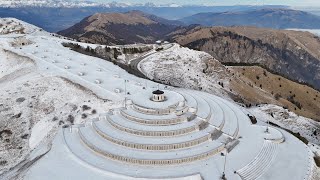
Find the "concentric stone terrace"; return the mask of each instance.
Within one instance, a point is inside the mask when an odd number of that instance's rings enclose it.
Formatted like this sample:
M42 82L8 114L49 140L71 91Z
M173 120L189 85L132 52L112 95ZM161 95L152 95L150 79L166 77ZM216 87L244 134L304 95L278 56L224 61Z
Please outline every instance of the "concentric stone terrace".
M69 130L65 129L67 136L75 136L89 149L107 158L128 163L143 165L166 165L186 163L208 158L224 151L226 147L234 147L238 142L237 138L239 126L235 114L233 118L234 124L229 126L229 119L226 124L224 117L220 121L220 123L217 127L209 122L214 121L213 111L207 99L204 95L192 95L186 92L160 91L156 92L163 92L164 96L164 101L158 101L158 97L154 100L148 96L145 97L140 94L127 101L125 108L111 110L109 113L103 115L82 127L73 127ZM74 142L70 142L66 139L68 144Z
M268 177L272 179L277 179L273 172L285 162L280 158L285 152L287 158L295 156L299 163L311 164L309 158L297 157L295 153L285 151L293 144L287 143L283 132L271 127L267 127L252 125L246 114L234 104L212 95L206 93L188 90L174 89L175 90L152 91L146 90L142 93L133 94L126 98L124 107L117 109L113 109L86 123L62 129L59 137L54 142L64 144L65 149L57 148L52 151L64 152L66 148L69 153L73 155L72 160L63 163L74 165L74 161L86 167L83 171L94 171L96 177L111 179L207 179L219 179L224 175L231 179L239 179L250 180ZM312 179L313 166L305 166L298 174L299 178ZM297 140L299 151L304 151L309 154L305 146ZM290 141L294 138L289 136Z

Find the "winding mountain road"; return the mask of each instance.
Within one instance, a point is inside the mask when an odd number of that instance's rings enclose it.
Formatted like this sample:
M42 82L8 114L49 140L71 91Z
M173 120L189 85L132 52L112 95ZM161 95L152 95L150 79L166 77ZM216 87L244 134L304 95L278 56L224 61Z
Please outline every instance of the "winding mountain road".
M145 55L141 56L130 61L130 63L128 64L130 67L131 68L139 72L140 72L146 76L146 72L145 74L141 69L140 65L139 65L141 61L152 55L156 53L158 53L158 51L154 51L153 53L149 53ZM161 51L167 50L173 47L174 45L175 44L171 44L167 45L167 47L163 47L165 48Z

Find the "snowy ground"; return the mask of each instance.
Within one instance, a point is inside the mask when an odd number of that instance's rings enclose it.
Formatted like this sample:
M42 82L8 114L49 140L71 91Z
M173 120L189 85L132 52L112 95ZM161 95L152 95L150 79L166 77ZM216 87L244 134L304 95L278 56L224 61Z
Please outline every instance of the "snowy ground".
M3 50L1 46L11 44L1 41L0 48L0 142L0 174L15 166L28 156L28 154L42 142L46 143L50 143L56 132L59 126L76 123L81 123L88 119L95 117L100 113L107 111L111 107L117 107L118 105L109 101L103 100L90 91L66 79L42 72L37 66L37 62L30 58L21 56L9 51ZM26 32L35 32L30 29Z
M254 107L247 110L252 114L259 120L263 122L268 122L266 121L272 122L278 125L287 129L291 130L296 133L298 132L310 142L316 144L320 145L320 123L318 123L310 119L300 116L299 116L294 113L280 107L275 105L261 105L258 107ZM272 112L273 118L271 115Z
M111 106L110 102L105 102L90 92L75 85L70 82L58 77L52 77L44 75L38 72L30 59L23 58L11 53L1 51L1 70L0 107L1 125L0 131L7 132L2 134L0 141L2 141L0 147L1 161L6 162L0 169L0 173L5 170L13 166L20 161L43 140L51 140L59 125L78 123L84 122L86 119L94 117L98 114L108 110ZM88 106L88 110L84 110L83 105ZM87 117L82 119L84 113Z
M42 29L24 22L16 19L14 18L1 18L0 21L0 34L29 34L36 31L42 31Z
M140 62L138 66L142 72L149 78L174 86L194 89L201 90L205 91L228 98L225 93L218 84L218 82L223 80L226 75L226 70L218 61L214 59L208 54L204 52L196 51L186 48L182 47L176 43L172 48L167 49L151 55L146 58ZM210 74L206 73L206 71L210 71ZM213 67L216 69L207 69ZM226 85L229 82L225 82Z
M223 67L217 62L210 74L202 73L206 67L206 63L205 59L210 59L209 55L205 53L191 50L187 48L179 47L179 45L175 45L174 47L168 50L152 55L140 62L139 66L144 74L151 79L156 79L167 84L170 84L175 86L203 90L219 96L221 96L226 99L230 98L225 93L220 86L216 86L217 82L223 82L228 88L228 83L226 79L230 78ZM282 127L290 130L294 132L298 132L310 142L309 146L313 149L319 148L320 142L320 124L310 119L299 116L292 112L289 112L281 107L274 105L267 105L248 109L244 109L257 117L258 121L263 124L268 120ZM273 111L274 119L268 114Z
M133 76L113 64L97 58L90 57L76 53L62 46L60 42L69 42L69 41L52 36L38 28L13 19L1 20L0 45L0 148L0 174L15 166L22 161L34 150L42 144L51 144L59 126L75 123L82 123L112 108L120 107L124 97L126 88L130 89L132 94L140 92L142 87L157 88L157 84ZM224 67L205 53L194 51L177 45L163 52L153 54L149 56L139 64L142 71L151 79L155 79L168 84L196 89L197 88L230 99L217 83L226 72ZM310 123L307 119L281 110L277 107L271 105L247 110L263 121L269 117L268 112L273 110L275 119L269 120L299 132L315 144L319 144L319 139L309 133L317 126ZM208 64L217 64L211 71L210 77L205 73L208 69ZM18 43L12 44L19 38L23 39L18 39ZM30 43L20 44L25 41ZM79 75L82 72L84 76ZM14 22L6 23L13 20Z
M227 78L230 78L225 68L220 63L213 59L209 54L202 52L191 50L180 46L176 44L173 48L152 55L141 61L139 66L144 74L151 79L156 79L162 82L176 86L194 89L200 89L225 98L230 98L220 86L216 82L224 82L224 86L228 86ZM320 144L320 124L310 119L299 116L294 113L274 105L267 105L254 108L248 110L258 117L271 112L274 112L274 117L273 121L282 123L276 123L282 127L287 128L304 136L313 143ZM210 74L206 73L201 73L207 70L208 63L213 62L216 64ZM268 116L259 118L263 121L265 121L266 117L271 117L269 114ZM318 131L318 135L313 135L314 131ZM205 61L209 59L212 61Z

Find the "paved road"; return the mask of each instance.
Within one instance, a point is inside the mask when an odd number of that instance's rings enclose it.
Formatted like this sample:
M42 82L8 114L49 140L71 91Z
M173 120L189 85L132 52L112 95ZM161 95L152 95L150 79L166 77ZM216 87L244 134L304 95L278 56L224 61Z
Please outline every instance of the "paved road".
M139 57L133 60L131 60L129 65L130 67L131 68L142 73L143 74L145 73L141 72L139 67L138 66L141 61L146 58L156 53L158 53L158 51L155 51L155 52L145 55ZM162 51L165 50L172 48L174 45L175 44L170 44L170 46L162 50Z

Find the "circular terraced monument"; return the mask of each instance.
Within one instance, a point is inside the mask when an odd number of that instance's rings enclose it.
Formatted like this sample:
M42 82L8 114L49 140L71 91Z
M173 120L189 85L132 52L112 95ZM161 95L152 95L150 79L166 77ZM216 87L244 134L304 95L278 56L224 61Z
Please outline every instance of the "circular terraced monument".
M155 90L145 89L127 97L123 108L113 109L84 124L61 129L54 141L52 149L28 171L26 178L33 179L71 179L120 180L143 179L198 180L202 179L207 180L227 179L232 180L253 180L257 179L274 180L315 180L315 166L311 153L306 145L286 132L272 127L253 125L247 115L239 106L223 99L206 93L183 89L163 90Z

